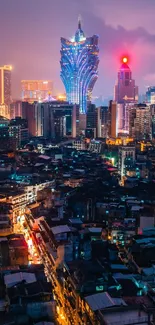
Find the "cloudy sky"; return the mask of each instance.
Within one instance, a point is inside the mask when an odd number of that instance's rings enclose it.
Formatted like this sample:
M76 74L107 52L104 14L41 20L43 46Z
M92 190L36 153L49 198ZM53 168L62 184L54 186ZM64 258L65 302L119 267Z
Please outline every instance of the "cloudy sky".
M94 95L98 95L109 96L113 94L113 88L120 63L120 58L122 54L128 54L130 58L130 66L133 72L133 76L140 89L140 93L145 92L146 86L155 84L155 0L0 0L0 65L7 64L13 64L13 97L20 97L20 80L25 79L52 79L54 82L54 92L56 93L65 91L59 76L60 70L59 62L60 58L60 37L69 38L73 36L77 27L77 19L79 14L82 14L84 32L88 36L95 34L99 35L100 58L99 73L99 78L94 89Z

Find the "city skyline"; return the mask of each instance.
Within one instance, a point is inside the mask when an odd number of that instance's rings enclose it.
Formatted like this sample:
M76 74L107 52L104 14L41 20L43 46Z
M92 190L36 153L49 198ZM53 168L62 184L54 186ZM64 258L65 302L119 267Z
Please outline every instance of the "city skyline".
M60 68L59 64L60 54L60 36L66 37L73 34L76 27L78 14L81 13L83 20L84 29L87 35L96 34L100 35L100 56L99 79L95 86L93 95L112 96L118 68L120 63L119 59L122 54L127 52L130 57L130 65L133 72L136 82L140 89L140 93L145 92L145 87L155 83L155 71L152 66L155 44L155 38L152 32L154 24L153 10L155 7L154 1L140 0L141 6L139 6L139 2L127 1L125 3L121 0L117 1L117 3L113 0L104 1L104 4L99 0L95 2L90 0L80 1L74 1L66 0L64 5L61 0L56 1L42 0L34 1L23 2L16 0L12 3L2 0L0 9L0 23L1 31L5 30L1 43L3 50L0 54L0 59L1 65L10 64L13 66L12 79L13 87L12 92L14 98L19 98L21 93L20 88L20 81L23 79L50 79L54 80L54 89L55 93L64 92L64 88L59 76ZM132 15L132 21L126 17ZM9 18L9 24L4 24ZM57 16L61 18L57 22ZM113 14L117 11L117 15Z

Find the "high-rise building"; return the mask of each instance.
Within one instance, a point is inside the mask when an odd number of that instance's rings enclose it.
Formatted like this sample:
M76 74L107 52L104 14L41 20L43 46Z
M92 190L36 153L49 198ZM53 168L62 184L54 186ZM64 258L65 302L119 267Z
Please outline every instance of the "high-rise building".
M0 151L2 148L2 150L6 149L10 149L9 133L9 119L6 118L2 116L0 116Z
M108 134L108 107L106 106L102 106L98 107L98 135L99 139L100 137L102 138L106 138Z
M10 112L10 119L15 119L17 117L21 117L22 115L22 101L18 100L17 101L13 101L10 105L9 114Z
M7 65L2 66L4 67L0 67L0 104L2 104L9 105L11 102L11 73L12 67Z
M102 107L98 107L100 108L101 120L101 124L105 125L106 123L107 125L108 119L108 106L100 106Z
M70 40L64 39L66 38L61 38L61 62L60 60L61 68L61 73L60 75L65 87L66 91L67 99L70 103L74 104L78 104L80 108L80 113L85 114L87 110L87 106L91 99L92 91L95 83L98 77L98 68L99 60L98 53L99 55L98 42L98 36L95 35L91 37L86 38L84 33L81 27L81 21L79 20L78 24L78 28L76 32L74 37Z
M150 139L152 138L152 114L150 106L148 106L145 104L136 104L132 106L131 106L129 110L129 135L137 140Z
M152 121L152 138L155 138L155 104L151 104L150 106Z
M152 86L147 88L149 89L146 91L146 103L149 104L155 104L155 86Z
M118 72L118 78L115 85L114 92L114 100L118 103L129 103L133 102L134 103L138 101L138 88L135 84L135 80L133 79L132 78L132 73L127 63L128 63L128 58L124 57L122 60L122 64Z
M116 138L117 136L117 103L114 101L110 101L109 106L109 114L108 118L109 126L109 137Z
M129 136L131 137L135 137L135 127L134 123L135 125L136 113L136 105L135 107L134 105L130 107L129 112Z
M100 138L104 138L107 136L108 126L108 107L100 106L102 107L97 107L93 104L89 104L88 107L86 119L86 131L85 133L86 137L91 138L96 138L96 137Z
M138 88L135 84L135 80L133 79L132 78L132 73L127 63L128 63L128 59L129 58L125 57L122 60L122 64L118 72L118 78L115 85L114 90L114 99L117 103L118 104L117 108L118 114L118 133L128 133L128 106L127 104L133 103L137 103L138 101Z
M121 176L121 177L125 176L126 172L126 168L132 167L135 161L135 147L133 146L123 146L119 148L118 161L118 169Z
M21 81L22 95L22 101L31 102L37 101L41 101L41 102L47 99L49 95L51 95L53 92L53 82L50 80L23 80Z
M26 119L22 119L21 117L16 117L16 118L11 120L9 126L9 134L11 141L12 145L13 143L14 148L19 148L23 143L23 145L27 143L28 141L28 123Z
M22 118L27 120L28 122L28 126L29 136L35 136L37 135L36 130L36 107L37 103L22 102L22 112L21 114Z
M93 104L89 104L88 107L86 119L86 137L89 138L96 138L97 136L97 130L98 114L97 109L95 105Z
M30 136L40 136L45 138L54 139L59 139L65 137L75 137L78 135L79 121L79 107L76 105L70 104L67 102L56 101L47 102L41 103L36 102L32 104L24 102L22 108L22 116L28 120L28 124L29 132Z

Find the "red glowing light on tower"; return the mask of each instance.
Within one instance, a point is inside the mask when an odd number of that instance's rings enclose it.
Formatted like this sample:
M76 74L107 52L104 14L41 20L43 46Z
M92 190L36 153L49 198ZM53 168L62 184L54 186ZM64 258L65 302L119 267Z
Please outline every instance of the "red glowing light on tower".
M128 58L127 57L123 57L122 60L123 63L127 63L128 62Z

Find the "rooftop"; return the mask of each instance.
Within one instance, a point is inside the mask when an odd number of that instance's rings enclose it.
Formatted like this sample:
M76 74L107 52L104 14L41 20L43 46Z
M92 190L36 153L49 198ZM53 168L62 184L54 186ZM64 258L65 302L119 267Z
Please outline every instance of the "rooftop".
M6 287L11 287L18 283L23 282L21 281L25 281L27 283L32 283L37 281L36 277L34 273L18 272L16 273L11 274L7 274L4 276L4 280Z
M110 310L104 312L104 310L102 311L103 317L106 323L106 325L130 325L128 324L148 325L148 315L145 313L147 312L136 310L129 310L125 309L120 311L121 310L114 310L114 312L113 313L111 307Z
M124 300L120 298L113 298L106 292L101 292L103 293L99 293L95 294L85 297L86 302L89 304L90 308L94 311L100 310L104 308L107 308L115 306L126 306L126 304Z
M19 284L15 286L8 288L8 294L10 298L18 297L22 297L35 296L40 294L41 293L52 293L52 286L50 282L40 281L35 281L37 282L29 283L25 284L25 281L24 283L22 282Z
M56 226L51 228L51 230L53 233L55 235L63 233L71 232L71 229L67 226L69 225L59 225L61 226Z

